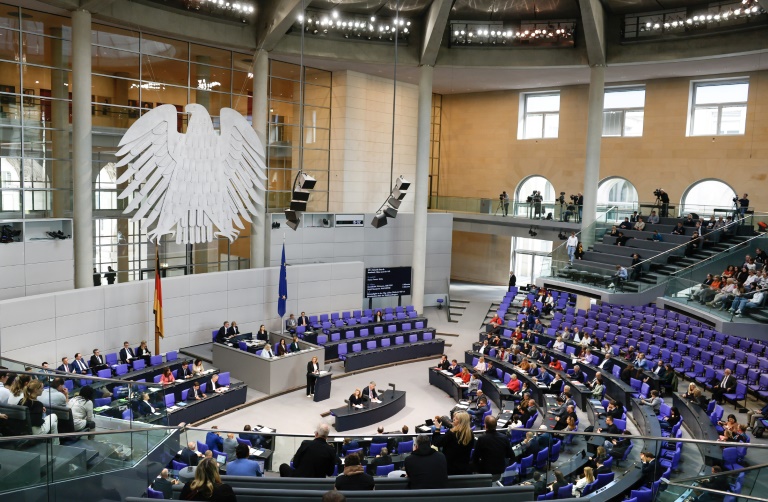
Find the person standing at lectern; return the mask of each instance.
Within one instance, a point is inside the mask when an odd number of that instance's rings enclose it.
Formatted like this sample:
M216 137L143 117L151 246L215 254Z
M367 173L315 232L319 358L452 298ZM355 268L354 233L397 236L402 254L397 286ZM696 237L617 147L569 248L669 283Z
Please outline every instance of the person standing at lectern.
M369 385L363 390L363 397L370 400L373 403L382 403L378 398L378 393L376 389L376 382L371 381Z
M307 363L307 377L306 396L311 398L314 394L315 380L320 370L317 357L312 357L311 361Z

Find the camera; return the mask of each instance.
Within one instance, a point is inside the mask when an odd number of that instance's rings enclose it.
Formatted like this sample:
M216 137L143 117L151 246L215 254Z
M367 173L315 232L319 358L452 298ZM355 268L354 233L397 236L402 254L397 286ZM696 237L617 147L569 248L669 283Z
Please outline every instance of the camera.
M657 197L661 197L662 191L662 190L658 188L654 190L653 195Z
M579 198L578 195L570 195L570 199L575 203L577 203Z
M733 197L732 201L735 203L739 202L739 200L738 196L734 197Z
M526 202L530 203L533 202L541 202L542 198L542 197L539 191L535 190L534 190L531 195L526 198Z
M499 199L502 203L504 200L504 195L503 193L499 195Z
M560 192L560 194L558 200L561 205L564 204L565 200L565 192Z

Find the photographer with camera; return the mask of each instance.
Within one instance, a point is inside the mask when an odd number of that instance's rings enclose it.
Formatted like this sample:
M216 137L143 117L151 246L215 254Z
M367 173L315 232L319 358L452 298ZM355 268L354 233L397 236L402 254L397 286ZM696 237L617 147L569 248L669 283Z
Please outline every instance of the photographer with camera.
M734 204L738 204L737 212L740 218L744 218L745 214L748 209L750 201L746 192L741 199L734 197L733 200Z
M509 196L506 191L503 191L499 196L500 205L502 206L503 210L503 214L501 214L505 217L508 216L508 211L510 200Z
M660 218L668 217L669 205L670 201L669 196L663 189L658 188L653 192L657 199L657 203L660 203Z
M579 192L574 202L575 202L576 205L578 210L578 222L580 223L582 222L583 212L583 205L584 203L583 198L583 194Z

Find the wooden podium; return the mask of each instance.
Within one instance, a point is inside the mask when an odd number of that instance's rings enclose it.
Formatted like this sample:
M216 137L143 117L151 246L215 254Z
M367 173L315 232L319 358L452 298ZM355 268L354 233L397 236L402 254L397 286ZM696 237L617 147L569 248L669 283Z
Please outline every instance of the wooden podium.
M330 398L331 388L331 372L326 373L315 376L314 396L313 400L316 402L322 401Z

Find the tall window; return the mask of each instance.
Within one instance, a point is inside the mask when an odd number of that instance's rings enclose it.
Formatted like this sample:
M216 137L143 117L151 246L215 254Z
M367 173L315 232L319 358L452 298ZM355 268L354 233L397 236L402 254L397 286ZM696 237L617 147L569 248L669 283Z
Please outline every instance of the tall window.
M713 214L713 209L729 209L734 207L733 198L737 196L733 188L724 182L716 179L709 179L696 182L687 189L682 197L681 214L695 213L701 216L707 216Z
M640 137L643 133L645 87L629 87L623 88L605 89L604 106L603 137Z
M522 94L521 99L522 103L521 125L518 129L518 139L558 138L559 120L560 94L558 91L549 93L538 93Z
M747 79L740 80L693 82L691 90L691 105L688 134L689 136L708 135L744 135L745 129L749 83Z

